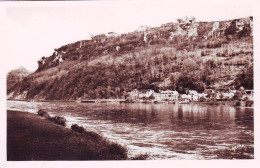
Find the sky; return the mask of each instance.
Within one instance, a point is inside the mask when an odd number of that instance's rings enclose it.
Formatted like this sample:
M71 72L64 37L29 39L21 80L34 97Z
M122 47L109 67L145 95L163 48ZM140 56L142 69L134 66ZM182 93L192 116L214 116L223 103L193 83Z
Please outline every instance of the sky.
M8 71L22 66L31 71L37 70L37 61L43 56L49 56L53 53L54 49L66 44L75 42L81 40L89 39L91 34L96 35L102 33L114 32L123 33L134 31L141 25L156 26L170 22L176 22L177 18L188 16L193 16L199 21L225 20L229 19L253 16L253 6L247 1L229 1L229 3L222 1L211 1L212 3L205 1L181 1L114 1L100 1L78 2L0 2L1 13L0 14L1 21L0 34L0 45L1 57L8 58L7 62L3 65L5 70Z

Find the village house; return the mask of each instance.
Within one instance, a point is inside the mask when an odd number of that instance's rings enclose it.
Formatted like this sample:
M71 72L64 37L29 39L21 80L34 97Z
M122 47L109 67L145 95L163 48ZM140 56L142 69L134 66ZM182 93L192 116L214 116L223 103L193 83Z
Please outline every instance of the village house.
M199 101L199 96L197 95L192 95L192 101Z
M212 98L215 92L213 89L205 89L204 92L204 94L208 95L205 97L209 98Z
M199 100L203 99L207 99L207 94L203 93L198 93L198 96Z
M132 90L134 91L128 92L130 98L134 100L143 99L148 99L152 97L153 97L153 99L157 100L161 100L161 96L160 93L156 93L155 91L150 89L151 90L143 91L139 91L136 89Z
M155 93L153 89L152 91L150 88L150 90L143 92L139 94L139 99L146 98L150 98L152 95L153 94Z
M198 94L196 90L189 90L188 93L190 95L197 95Z
M254 91L252 90L245 90L246 96L246 98L250 99L248 100L253 100L254 95Z
M159 93L154 92L156 93L153 94L154 96L155 101L162 101L161 94Z
M224 93L224 98L229 99L231 99L235 96L236 90L230 90L228 93Z
M130 92L128 92L129 95L131 99L138 99L139 97L139 91L136 89L135 89Z
M179 94L177 91L173 91L168 90L164 91L161 91L160 94L161 100L170 100L174 101L178 100Z
M237 90L232 89L228 88L221 88L223 89L219 89L216 93L213 89L206 89L203 93L199 93L195 90L190 90L186 92L188 94L184 94L180 95L177 91L165 90L167 91L162 91L159 93L157 93L153 90L139 91L136 89L130 92L128 92L130 98L134 100L147 99L153 99L156 101L178 101L179 97L182 102L191 102L191 101L195 102L208 99L209 98L215 98L218 100L229 100L233 98L236 94ZM246 99L253 100L253 90L243 90L242 94L241 95L241 99L244 100Z
M231 99L235 96L236 90L225 89L221 89L217 92L216 97L216 99L219 100L227 100Z
M195 90L190 90L188 91L188 95L192 96L191 97L191 100L194 101L199 101L199 97L197 91Z
M225 99L224 94L224 92L218 91L216 94L216 98L217 100L221 100Z
M192 101L192 95L182 94L181 96L181 100L185 102L189 102Z

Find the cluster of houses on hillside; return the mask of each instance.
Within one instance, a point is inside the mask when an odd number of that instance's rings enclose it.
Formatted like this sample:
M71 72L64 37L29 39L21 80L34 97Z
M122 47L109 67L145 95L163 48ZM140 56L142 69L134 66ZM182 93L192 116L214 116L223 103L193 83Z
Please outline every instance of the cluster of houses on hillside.
M232 90L226 91L220 90L216 91L212 89L206 89L203 93L199 93L195 90L190 90L185 93L187 94L180 94L176 91L169 90L163 91L161 91L158 93L153 90L142 91L138 91L137 89L132 90L134 91L128 92L130 99L137 101L140 100L152 100L158 102L169 101L192 102L205 101L209 99L222 100L229 100L233 99L236 94L236 98L238 96L237 92L238 92L237 90ZM253 90L244 90L239 92L239 99L241 100L250 99L248 100L253 100L253 94L254 94Z

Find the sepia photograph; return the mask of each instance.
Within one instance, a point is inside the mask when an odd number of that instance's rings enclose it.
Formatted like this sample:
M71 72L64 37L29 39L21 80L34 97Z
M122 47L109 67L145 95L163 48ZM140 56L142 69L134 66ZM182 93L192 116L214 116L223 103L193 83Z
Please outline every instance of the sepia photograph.
M255 14L253 3L243 1L222 3L225 1L207 3L203 1L125 1L41 2L1 2L1 38L0 42L2 55L7 60L2 64L5 87L1 87L5 110L1 117L5 126L3 130L5 139L2 144L5 149L4 158L6 165L14 163L19 165L25 161L77 161L86 166L93 163L102 164L115 160L120 160L121 167L127 163L148 163L155 160L164 161L174 160L207 161L231 160L248 161L247 165L256 165L255 131L256 91L254 81L258 71L254 71L256 59L255 54Z

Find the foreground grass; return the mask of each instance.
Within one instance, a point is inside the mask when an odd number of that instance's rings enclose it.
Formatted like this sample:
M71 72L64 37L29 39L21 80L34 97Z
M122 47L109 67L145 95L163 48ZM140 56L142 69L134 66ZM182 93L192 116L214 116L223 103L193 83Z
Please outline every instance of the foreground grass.
M114 143L109 142L100 136L93 136L93 133L89 133L82 134L66 128L55 124L34 114L24 112L12 111L7 111L7 160L122 160L127 159L126 149L119 145Z

